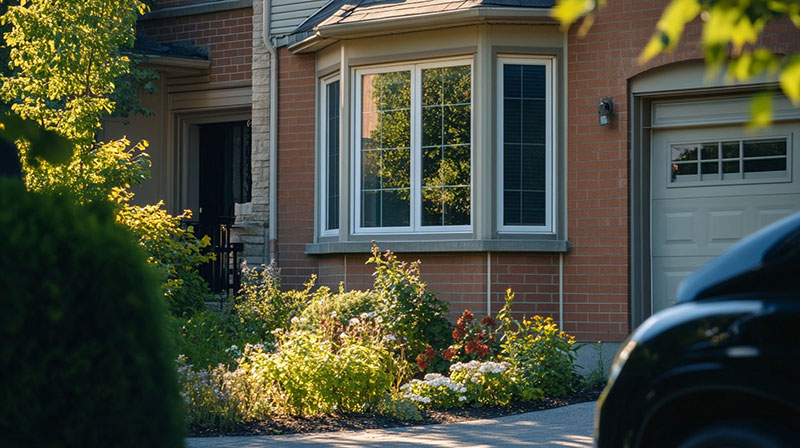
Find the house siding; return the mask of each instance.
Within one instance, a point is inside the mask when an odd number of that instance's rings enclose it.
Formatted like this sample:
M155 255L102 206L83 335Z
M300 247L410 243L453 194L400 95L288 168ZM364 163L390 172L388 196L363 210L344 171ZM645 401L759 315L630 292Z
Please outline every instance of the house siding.
M283 36L289 34L305 20L328 2L326 0L306 1L280 0L272 1L272 11L271 24L273 36Z

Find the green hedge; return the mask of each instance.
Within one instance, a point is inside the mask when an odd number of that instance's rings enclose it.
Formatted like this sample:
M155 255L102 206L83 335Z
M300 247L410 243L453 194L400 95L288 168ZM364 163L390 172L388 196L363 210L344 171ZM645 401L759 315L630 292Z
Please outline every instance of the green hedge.
M157 280L128 233L114 223L111 211L106 205L76 206L67 198L28 193L19 181L0 178L0 227L3 241L0 245L0 371L0 435L4 447L182 447L183 421L172 352L165 346L164 311Z

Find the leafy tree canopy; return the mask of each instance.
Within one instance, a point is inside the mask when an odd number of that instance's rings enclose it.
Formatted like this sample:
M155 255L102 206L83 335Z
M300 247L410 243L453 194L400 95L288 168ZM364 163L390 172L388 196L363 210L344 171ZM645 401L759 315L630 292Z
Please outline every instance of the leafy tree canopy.
M795 105L800 105L800 54L779 55L762 45L758 40L768 24L780 20L788 20L800 30L800 0L671 0L662 15L651 38L640 55L639 62L645 63L661 53L672 51L677 47L686 25L699 17L703 22L702 44L707 65L712 75L725 68L728 79L743 81L763 75L779 81L781 90ZM578 34L585 35L595 20L598 9L606 0L558 0L551 14L567 28L583 16L583 21ZM756 97L753 103L753 125L766 126L771 120L771 95L767 93Z

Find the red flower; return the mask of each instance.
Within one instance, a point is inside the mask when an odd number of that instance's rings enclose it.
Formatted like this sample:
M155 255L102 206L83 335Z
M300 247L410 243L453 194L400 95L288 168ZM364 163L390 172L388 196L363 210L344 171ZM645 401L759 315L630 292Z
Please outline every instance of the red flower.
M479 358L485 356L488 352L488 346L485 345L475 340L471 340L473 341L468 342L464 349L467 354L475 353Z
M495 319L488 315L487 315L482 318L481 323L487 326L492 327L496 327L497 325L497 321L496 323Z
M446 360L449 361L456 355L456 351L452 348L448 348L442 353L442 357Z
M462 325L457 325L455 329L453 330L452 335L453 339L457 341L461 339L465 336L465 330L462 323Z
M475 340L479 342L483 342L484 341L486 337L486 333L484 332L480 332L482 333L477 333L475 336Z
M423 371L429 366L429 362L428 359L424 353L420 353L416 359L416 362L421 371Z
M434 358L436 356L436 352L429 344L426 348L425 353L425 355L429 360Z
M465 309L460 318L459 316L458 323L459 325L463 325L465 323L470 323L474 320L474 315L467 309Z

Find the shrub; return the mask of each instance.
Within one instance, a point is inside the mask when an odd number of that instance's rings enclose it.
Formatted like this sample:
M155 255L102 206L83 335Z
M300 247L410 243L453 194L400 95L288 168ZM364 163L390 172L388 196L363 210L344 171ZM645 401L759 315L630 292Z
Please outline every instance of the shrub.
M170 319L177 351L185 357L187 363L202 369L215 366L219 364L233 365L239 354L231 352L231 347L243 347L248 343L257 343L261 340L251 332L247 331L241 323L228 311L218 312L209 310L205 310L188 317L174 317Z
M71 199L25 192L22 183L0 178L0 226L4 231L0 268L5 274L0 277L0 366L3 376L0 387L0 428L5 446L92 447L169 447L182 445L182 418L172 353L165 347L163 300L159 299L157 280L128 234L115 224L109 207L97 204L82 207L73 205Z
M359 317L364 313L373 313L379 306L378 296L372 291L363 291L355 290L345 292L340 284L338 293L331 293L329 289L322 286L312 298L310 304L301 312L301 317L307 318L310 326L314 327L329 319L335 319L344 325L353 318Z
M375 277L373 291L377 295L380 305L378 312L382 318L387 332L396 335L402 343L405 351L404 358L408 360L414 360L430 346L437 351L447 347L452 327L447 319L448 311L448 304L438 299L434 293L426 290L426 284L420 279L419 262L408 264L398 261L396 255L389 251L382 255L377 246L373 245L372 254L367 263L375 266ZM433 367L433 371L446 369L447 362Z
M276 406L285 413L306 415L330 412L336 410L344 412L363 411L375 406L392 384L392 379L388 367L390 355L381 345L353 334L343 333L340 338L338 348L333 341L323 339L315 333L303 330L295 330L287 333L280 332L277 351L266 358L264 371L269 381L278 387L277 395L284 401L276 402Z
M285 329L289 328L291 318L299 315L311 299L311 291L315 282L315 276L310 279L304 290L296 291L281 291L279 274L273 266L262 266L256 269L249 268L243 263L242 274L242 286L234 302L233 315L244 327L260 341L275 341L272 332L277 328Z
M154 205L138 206L130 204L133 194L116 188L110 198L118 204L116 220L131 231L136 238L139 245L148 255L147 262L159 269L161 284L161 290L167 302L170 312L176 316L190 315L197 311L204 309L204 302L211 297L210 289L197 270L198 266L213 260L214 254L203 254L204 249L211 244L208 235L200 239L195 237L192 226L184 228L181 221L191 218L191 210L186 210L180 215L173 216L166 212L161 201Z
M498 315L504 330L504 341L502 345L502 355L519 371L521 392L523 399L537 399L542 395L550 398L562 396L569 392L576 379L574 364L577 349L574 338L559 330L551 318L535 316L531 319L524 318L521 323L511 318L511 309L515 295L508 290L505 305Z

